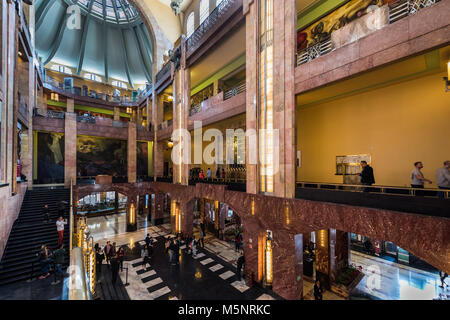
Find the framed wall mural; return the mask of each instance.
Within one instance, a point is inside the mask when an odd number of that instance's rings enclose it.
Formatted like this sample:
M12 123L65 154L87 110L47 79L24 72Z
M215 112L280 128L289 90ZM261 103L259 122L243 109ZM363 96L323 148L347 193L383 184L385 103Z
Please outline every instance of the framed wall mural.
M137 141L137 175L140 176L147 176L148 174L148 142L145 142Z
M127 140L120 140L88 136L77 136L77 176L95 176L100 175L123 176L127 175Z
M39 184L60 183L64 182L64 133L46 132L37 132L37 178Z
M351 0L336 10L330 13L321 19L313 23L297 33L297 50L300 51L325 40L329 38L332 32L342 27L356 19L392 1L388 0Z

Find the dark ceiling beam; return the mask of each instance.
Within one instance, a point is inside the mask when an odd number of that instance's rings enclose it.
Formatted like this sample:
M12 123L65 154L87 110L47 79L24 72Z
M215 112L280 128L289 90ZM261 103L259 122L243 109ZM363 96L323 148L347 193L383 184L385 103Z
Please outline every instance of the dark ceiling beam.
M106 15L106 0L103 0L103 44L104 64L104 71L105 81L108 82L109 82L108 64L107 55L107 34Z
M43 1L39 7L36 12L36 31L40 27L44 19L48 12L51 8L55 2L54 0L43 0Z
M66 12L67 8L66 7L64 14L62 15L58 24L58 29L57 27L58 32L54 39L53 39L49 54L46 59L44 63L44 66L53 59L54 56L59 48L62 39L65 31L67 29L65 26L69 17L69 16Z
M148 65L144 56L145 52L145 46L142 39L137 27L135 27L131 29L133 29L133 33L138 47L140 56L141 58L142 64L144 67L144 72L148 82L152 82L152 78L150 70L153 70Z
M123 29L117 29L117 33L118 31L120 34L121 43L121 47L123 52L123 61L128 79L129 83L131 87L134 87L133 81L131 75L129 66L128 61L128 54L127 56L125 37Z
M77 75L80 75L82 68L84 60L85 51L87 36L91 15L92 8L93 6L94 0L91 0L89 4L88 11L87 15L85 17L82 34L81 43L78 56L78 60Z

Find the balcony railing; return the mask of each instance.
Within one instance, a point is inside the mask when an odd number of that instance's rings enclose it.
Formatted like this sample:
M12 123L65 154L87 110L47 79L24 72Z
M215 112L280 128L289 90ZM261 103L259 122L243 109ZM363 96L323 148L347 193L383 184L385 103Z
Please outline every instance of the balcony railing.
M315 44L297 53L297 66L298 66L313 60L332 51L333 49L332 41L331 40L331 36L328 37L322 41Z
M158 83L168 75L171 71L171 63L169 62L167 62L161 69L157 74L156 77L156 83Z
M395 2L394 2L389 5L389 20L388 18L389 23L393 23L399 20L408 16L413 15L423 9L431 6L441 0L400 0Z
M246 91L246 82L244 81L242 82L241 82L232 88L224 92L224 100L227 100L231 98L240 94L241 93Z
M65 117L65 113L63 112L48 110L47 111L47 117L51 118L60 119L64 119Z
M87 123L94 124L96 123L96 121L95 117L87 115L81 115L77 116L77 122L83 123Z
M239 0L222 0L217 6L211 13L186 41L186 47L187 55L190 55L197 45L199 41L203 38L205 34L209 31L216 25L218 21L221 21L223 17L232 6L232 5Z
M191 108L189 114L190 116L194 116L193 115L198 113L201 112L202 109L202 105L200 104L196 104L198 105L191 106Z

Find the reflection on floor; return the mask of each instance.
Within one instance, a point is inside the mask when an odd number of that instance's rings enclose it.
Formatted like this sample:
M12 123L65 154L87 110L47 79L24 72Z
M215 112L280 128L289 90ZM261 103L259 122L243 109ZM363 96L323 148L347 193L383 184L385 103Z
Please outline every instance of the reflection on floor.
M237 260L239 257L240 253L236 251L234 243L229 242L220 240L213 235L208 232L204 240L205 244L205 249L210 252L236 267Z
M185 300L207 300L211 299L218 300L267 300L274 299L273 295L266 290L256 287L248 287L244 281L238 281L235 268L230 264L218 256L204 249L200 249L196 257L187 254L185 244L181 245L179 265L170 265L168 259L168 254L165 250L164 244L165 238L172 236L167 232L171 225L161 225L139 230L136 232L108 237L111 242L126 246L126 253L123 272L120 272L120 277L123 283L128 282L126 289L130 299L135 300ZM143 266L140 256L140 250L147 232L156 240L151 266ZM103 245L106 239L100 239L96 241ZM128 280L127 272L128 267Z
M362 266L365 276L359 284L354 290L352 296L356 298L383 299L384 300L430 300L440 297L450 300L450 291L440 288L440 282L439 275L402 265L382 259L357 252L351 250L351 263L357 266Z

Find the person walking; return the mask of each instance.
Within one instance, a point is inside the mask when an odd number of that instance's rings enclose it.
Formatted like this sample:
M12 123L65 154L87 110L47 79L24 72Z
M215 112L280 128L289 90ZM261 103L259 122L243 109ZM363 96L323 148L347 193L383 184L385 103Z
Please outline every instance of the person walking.
M362 169L361 173L360 174L361 180L361 184L366 186L370 186L375 183L373 168L369 165L364 160L360 162ZM364 193L365 192L369 192L369 188L363 188Z
M446 285L445 280L448 276L448 274L443 271L440 271L439 274L441 283L440 287L444 289L447 284Z
M240 241L241 239L240 234L241 236L240 232L238 232L235 237L235 252L239 252L240 246Z
M110 260L111 266L112 282L113 286L114 286L116 282L118 277L119 267L119 261L117 255L115 255L111 257L111 262Z
M424 183L427 182L431 184L433 182L430 180L426 179L421 171L423 167L423 163L420 161L414 163L414 168L411 173L411 187L414 188L424 188Z
M315 300L323 300L323 290L321 286L321 284L319 280L316 280L314 286L314 296Z
M42 211L43 220L47 223L50 221L50 210L48 204L45 204Z
M196 237L194 237L191 243L192 253L193 257L196 257L197 251L197 242L195 238Z
M49 265L51 261L51 253L49 249L44 245L42 245L41 248L40 252L38 254L38 258L40 263L41 269L41 275L38 279L43 279L48 277L50 275L49 270Z
M443 167L439 168L436 173L436 183L439 189L448 190L450 190L450 160L448 160L444 162ZM444 198L445 192L439 192L438 196L441 198Z
M120 267L120 271L123 272L123 265L124 257L125 253L123 248L121 246L118 250L117 254L118 262Z
M56 269L56 274L61 277L63 275L62 266L64 264L64 260L65 250L63 247L63 244L60 244L58 248L58 249L53 252L53 257Z
M60 245L63 243L64 231L64 225L68 224L67 223L67 220L60 216L56 222L56 226L58 234L58 245Z
M237 260L237 270L236 274L239 282L240 280L241 282L241 278L242 268L244 264L245 266L245 257L243 253L242 252Z
M151 241L150 234L147 234L145 240L146 245L150 245L151 243Z
M143 265L142 263L143 269L146 269L146 265L148 264L150 268L151 266L149 260L149 258L148 254L149 254L148 250L148 246L147 245L143 245L145 246L141 249L141 257L143 260Z

